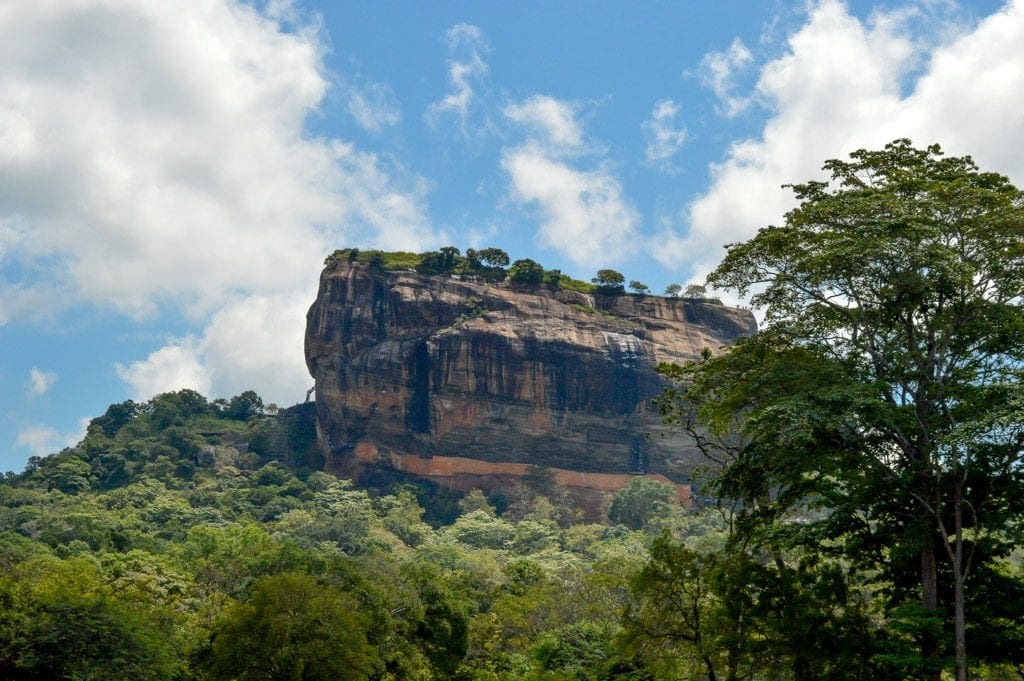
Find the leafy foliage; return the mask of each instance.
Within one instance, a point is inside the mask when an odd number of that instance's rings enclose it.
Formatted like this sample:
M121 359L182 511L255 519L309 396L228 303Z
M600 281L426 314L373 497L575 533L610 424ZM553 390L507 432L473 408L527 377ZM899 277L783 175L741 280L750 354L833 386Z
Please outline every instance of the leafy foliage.
M636 476L624 487L614 494L612 503L609 510L609 517L612 522L620 523L635 530L646 528L654 518L667 515L677 496L676 488L668 483L650 479L642 476Z
M556 270L552 270L546 273L545 282L553 284L564 290L574 291L589 294L596 292L597 287L591 284L581 280L575 279ZM553 277L549 276L553 273L557 275Z
M689 298L694 298L703 299L706 295L706 288L704 285L696 284L690 284L685 287L682 296Z
M26 472L0 482L0 677L16 679L61 678L217 679L300 678L438 679L552 678L554 674L611 678L611 667L628 668L615 643L629 575L643 563L650 536L607 525L577 525L575 509L546 469L532 471L530 492L501 499L476 491L465 496L453 522L435 528L426 523L419 489L406 485L373 494L323 472L291 465L271 446L254 452L261 431L277 442L292 438L290 410L267 416L256 393L209 401L191 390L161 395L144 404L114 405L93 422L80 445L34 461ZM684 511L677 506L667 511L685 532ZM591 624L574 628L581 616Z
M369 621L355 597L335 587L318 583L316 579L303 573L285 572L261 578L252 585L250 598L229 608L214 629L210 666L213 678L254 680L265 679L303 679L327 681L340 678L370 679L379 660L366 638Z
M620 273L614 270L608 269L601 269L591 281L597 288L597 292L608 295L614 295L623 293L625 277Z
M919 647L916 661L901 653L903 668L935 679L946 659L955 658L958 679L967 678L967 629L983 644L982 626L967 624L986 613L968 610L981 573L1001 562L1019 535L1024 496L1024 406L1021 368L1024 363L1024 195L1000 175L980 172L969 157L945 158L937 146L919 150L899 139L879 151L857 150L848 161L827 161L832 180L792 186L801 204L786 215L785 225L764 228L749 242L731 245L724 261L708 278L710 284L744 294L757 287L751 303L764 309L767 328L722 354L686 368L666 367L664 372L681 383L662 403L667 415L690 428L709 458L722 468L715 487L720 496L741 502L740 527L746 538L774 551L785 548L843 555L854 567L877 574L887 584L891 642L900 639L898 624Z
M624 639L630 648L657 670L677 678L740 679L756 678L766 659L777 673L787 670L786 678L797 680L885 678L885 673L874 664L870 624L864 605L850 588L841 564L802 560L793 565L780 560L764 563L741 549L719 553L697 551L663 537L656 541L651 551L651 560L633 580L633 598L626 613Z
M516 260L511 266L508 273L509 280L517 283L528 284L541 284L544 280L545 272L543 268L539 263L527 258Z
M0 676L10 680L80 678L103 679L173 679L179 670L174 632L160 621L159 607L139 613L132 593L117 594L112 586L103 582L94 563L84 558L73 558L65 561L43 556L17 565L0 579L0 656Z

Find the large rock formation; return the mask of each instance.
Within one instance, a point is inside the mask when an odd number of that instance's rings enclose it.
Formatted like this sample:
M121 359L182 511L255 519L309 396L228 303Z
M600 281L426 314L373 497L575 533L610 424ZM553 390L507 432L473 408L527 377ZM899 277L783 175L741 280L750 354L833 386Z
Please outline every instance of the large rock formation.
M542 285L500 284L374 269L364 263L331 262L321 276L319 295L309 311L306 336L306 361L315 380L318 429L331 468L348 471L372 460L413 470L409 458L455 457L496 464L536 464L558 470L610 474L657 473L684 483L698 459L691 443L683 435L667 433L650 402L666 384L653 369L658 362L685 362L756 329L751 313L708 301L627 295L590 295Z

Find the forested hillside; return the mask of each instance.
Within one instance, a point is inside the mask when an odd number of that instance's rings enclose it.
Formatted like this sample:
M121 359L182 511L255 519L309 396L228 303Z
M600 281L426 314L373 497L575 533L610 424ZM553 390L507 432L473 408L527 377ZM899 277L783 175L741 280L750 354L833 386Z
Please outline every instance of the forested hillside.
M87 437L78 446L31 463L26 473L7 476L0 490L0 677L15 679L60 678L148 679L193 678L644 678L617 640L630 579L646 561L652 537L664 530L716 544L720 525L715 514L688 514L674 504L674 488L643 479L608 500L614 524L579 524L562 491L539 470L521 494L491 499L476 491L457 499L448 492L409 486L374 495L312 468L292 468L259 454L260 442L274 422L253 392L211 403L193 391L163 394L146 404L118 403L90 424ZM423 502L430 506L434 525L424 522Z
M184 389L141 404L117 403L93 421L80 445L32 462L23 474L7 474L0 491L0 677L12 679L692 679L908 678L918 662L913 636L884 623L885 584L850 572L844 561L795 550L778 553L755 548L732 529L727 508L682 509L671 486L642 478L607 499L606 522L582 524L567 494L539 467L516 494L489 498L477 490L463 496L419 482L368 491L310 467L271 460L261 450L277 425L254 392L215 402ZM994 658L1012 661L1011 649L1022 637L1013 599L989 612ZM987 579L997 593L1022 572L1020 552ZM984 679L1018 678L1011 664L984 666Z

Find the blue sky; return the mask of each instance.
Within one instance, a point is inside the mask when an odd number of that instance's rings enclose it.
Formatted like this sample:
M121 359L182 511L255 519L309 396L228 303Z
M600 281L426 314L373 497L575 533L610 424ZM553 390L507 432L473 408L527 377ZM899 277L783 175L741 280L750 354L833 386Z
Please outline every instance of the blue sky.
M793 203L781 184L820 176L822 161L907 135L921 145L936 142L1024 185L1024 1L798 2L303 2L39 0L0 6L0 471L21 469L29 456L58 450L82 436L83 424L113 403L189 386L216 398L252 388L279 405L300 402L311 383L302 358L302 327L323 259L332 249L348 246L419 250L441 246L495 246L586 279L607 265L660 291L667 283L700 281L722 254L722 247L778 220Z

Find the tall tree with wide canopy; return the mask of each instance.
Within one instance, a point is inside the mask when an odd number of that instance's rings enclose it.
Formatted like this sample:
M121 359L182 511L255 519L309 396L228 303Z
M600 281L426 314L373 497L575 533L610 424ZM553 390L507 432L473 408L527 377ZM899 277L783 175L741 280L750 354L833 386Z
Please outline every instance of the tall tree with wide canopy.
M371 678L380 662L366 638L369 622L355 597L335 587L319 583L314 577L298 572L288 572L261 578L254 583L250 602L238 604L227 612L215 631L210 658L212 678L251 681L283 679L309 681L323 681L342 678L356 680Z
M832 180L791 185L800 203L779 226L768 226L747 242L729 245L725 260L708 278L709 285L747 295L764 313L765 329L723 353L687 367L663 368L681 387L665 396L663 410L689 427L706 453L721 464L718 493L743 501L748 528L771 529L772 541L808 539L809 546L829 536L848 558L882 566L892 581L893 604L899 599L900 575L915 574L904 593L917 592L927 620L940 620L949 609L942 580L951 581L956 678L967 679L967 636L969 612L971 578L1010 546L1024 507L1024 308L1024 195L1003 176L979 170L970 157L945 157L937 145L917 150L904 138L875 151L862 150L824 165ZM939 635L923 626L918 634L922 658L917 674L937 679L941 671ZM793 523L794 511L812 506L825 509Z

